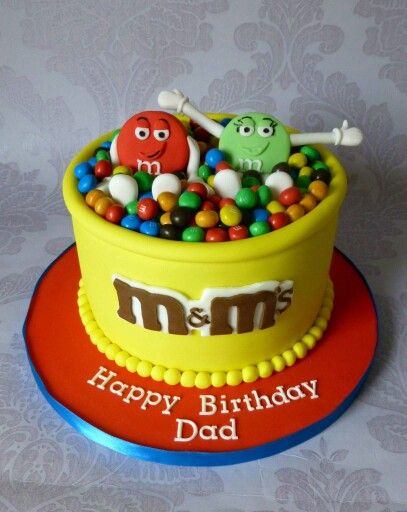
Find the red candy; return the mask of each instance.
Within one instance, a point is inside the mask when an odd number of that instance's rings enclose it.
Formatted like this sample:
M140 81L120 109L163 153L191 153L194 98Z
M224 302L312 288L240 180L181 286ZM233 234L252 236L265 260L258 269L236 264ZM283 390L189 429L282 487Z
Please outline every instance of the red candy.
M145 111L131 117L123 126L117 138L117 153L121 165L133 167L138 171L142 170L154 175L162 173L173 173L184 170L187 166L189 158L189 148L187 140L187 131L181 122L173 115L159 111Z
M237 225L229 228L228 232L229 236L229 239L232 241L241 240L247 238L248 238L249 234L248 228L244 225Z
M112 223L117 224L119 224L125 213L125 209L121 205L117 204L113 204L107 208L105 215L105 219Z
M222 170L231 169L231 165L227 162L223 160L217 163L215 168L216 172L218 172Z
M217 210L217 206L212 202L209 200L207 200L203 202L200 208L201 210L206 211L215 211Z
M229 239L228 233L225 229L219 228L211 228L206 231L205 240L207 242L221 242L228 241Z
M285 226L290 222L290 218L288 216L285 212L277 212L273 214L268 218L268 222L274 230L280 229L281 228Z
M142 199L138 202L137 209L137 213L139 217L143 220L150 220L157 216L159 209L158 203L154 199L146 198Z
M219 204L222 198L219 196L215 194L210 197L211 202L218 208L219 206Z
M200 196L202 200L206 199L207 195L207 190L206 186L202 183L198 182L193 182L188 185L186 189L187 191L196 193Z
M100 160L96 162L94 170L94 174L98 179L102 179L108 177L112 174L112 166L110 161L106 160Z
M235 201L233 199L229 198L224 198L220 200L219 205L219 209L227 205L235 205Z
M282 191L279 195L278 200L282 205L287 206L287 207L299 202L302 198L302 195L300 189L294 186L292 186Z

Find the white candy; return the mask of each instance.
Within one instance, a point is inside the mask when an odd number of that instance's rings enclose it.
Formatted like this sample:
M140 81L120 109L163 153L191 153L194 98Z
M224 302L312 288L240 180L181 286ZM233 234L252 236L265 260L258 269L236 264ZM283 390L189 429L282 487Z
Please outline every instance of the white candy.
M138 185L135 179L131 176L123 174L119 174L112 176L109 182L109 193L112 198L123 206L125 206L129 203L137 199L138 195Z
M214 182L214 187L218 195L219 195L223 198L234 198L241 188L241 179L238 173L233 170L229 169L224 170L220 171L215 175Z
M161 174L157 176L153 182L152 187L152 194L155 201L159 195L163 192L170 192L178 196L181 192L182 187L181 186L181 182L177 176L173 174L168 173L166 174Z
M288 173L281 171L276 171L268 176L265 181L265 185L269 187L273 194L274 199L278 199L279 194L284 190L294 185L293 179L291 177Z

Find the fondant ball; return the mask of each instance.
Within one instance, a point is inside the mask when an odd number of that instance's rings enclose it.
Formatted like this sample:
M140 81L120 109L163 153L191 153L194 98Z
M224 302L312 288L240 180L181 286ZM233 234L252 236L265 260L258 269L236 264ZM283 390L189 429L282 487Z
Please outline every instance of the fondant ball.
M136 181L130 176L123 174L117 174L112 177L109 182L108 188L111 196L115 201L125 206L129 203L137 199L138 193L138 186Z
M224 170L220 171L214 176L214 187L216 191L220 196L224 198L229 197L234 198L241 188L241 180L239 174L233 170L229 169Z
M181 192L182 187L181 186L181 181L176 175L172 174L163 174L156 177L152 184L151 192L154 199L156 200L161 193L166 192L170 192L178 196Z
M226 160L230 162L235 169L245 171L253 169L257 170L263 173L271 172L273 166L282 161L287 161L290 153L291 144L289 134L279 120L269 114L254 112L238 115L226 126L221 135L219 142L219 149L224 152Z
M284 190L294 185L293 179L291 177L288 173L280 171L276 171L267 177L265 183L271 190L273 194L274 198L278 198L279 194Z

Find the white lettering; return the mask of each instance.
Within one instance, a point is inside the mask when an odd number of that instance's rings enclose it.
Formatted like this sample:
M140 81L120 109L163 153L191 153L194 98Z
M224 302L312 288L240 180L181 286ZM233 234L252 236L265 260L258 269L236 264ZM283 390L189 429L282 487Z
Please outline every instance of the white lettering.
M104 390L106 385L112 378L117 376L117 373L111 371L110 370L108 375L104 375L104 373L108 371L105 367L101 366L100 366L98 371L94 376L94 377L86 382L89 384L95 386L100 389ZM99 378L102 382L101 383L96 385L96 382Z
M179 401L181 400L181 397L177 396L174 396L172 397L168 395L163 395L163 398L166 405L166 407L162 412L163 415L169 415L173 406Z
M199 415L212 415L216 413L217 409L217 407L215 403L217 398L213 395L200 395L201 405L201 411L200 409Z
M314 380L309 381L309 385L308 382L302 382L301 385L302 386L308 391L311 393L311 399L319 398L319 396L316 392L317 386L317 380L314 379Z
M181 419L177 418L176 420L177 426L177 434L175 438L174 437L174 441L179 442L186 442L191 441L195 438L198 433L198 429L197 425L193 421L186 419ZM183 437L184 432L183 431L184 425L188 425L192 428L192 433L187 437Z

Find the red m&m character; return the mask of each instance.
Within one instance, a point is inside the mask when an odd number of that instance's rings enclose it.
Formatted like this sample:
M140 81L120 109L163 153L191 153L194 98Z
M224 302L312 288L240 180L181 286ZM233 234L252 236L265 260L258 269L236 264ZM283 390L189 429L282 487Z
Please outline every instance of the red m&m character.
M163 173L174 173L187 170L189 177L196 176L199 165L199 148L194 140L189 136L185 127L175 116L162 111L144 111L133 116L125 123L117 136L113 139L110 151L112 161L114 165L123 165L131 167L138 171L145 171L156 176Z

